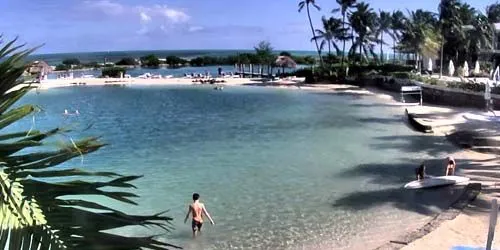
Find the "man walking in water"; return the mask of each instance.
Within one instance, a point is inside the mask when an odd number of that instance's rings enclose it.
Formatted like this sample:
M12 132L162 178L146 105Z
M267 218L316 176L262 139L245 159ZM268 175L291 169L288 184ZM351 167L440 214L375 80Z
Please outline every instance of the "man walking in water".
M201 196L197 193L194 193L192 199L193 197L193 203L189 206L188 211L184 221L185 224L190 214L192 213L192 225L191 225L193 233L193 237L196 237L197 232L200 233L203 222L202 213L202 211L207 218L208 218L212 225L216 225L215 224L205 207L203 203L199 202L199 197Z

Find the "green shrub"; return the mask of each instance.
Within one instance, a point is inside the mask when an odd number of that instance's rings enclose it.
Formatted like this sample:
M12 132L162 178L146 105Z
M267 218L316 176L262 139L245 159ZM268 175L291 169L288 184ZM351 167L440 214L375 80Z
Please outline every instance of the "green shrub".
M412 76L410 72L394 72L390 74L392 77L402 79L408 79L412 78Z
M57 64L55 70L58 71L63 71L71 69L71 65L61 64L58 65Z
M125 57L127 58L123 58L117 62L116 61L116 65L123 65L130 66L137 65L137 63L135 59L130 57Z
M121 67L107 67L102 69L102 76L105 77L117 78L120 77L121 73L124 75L126 73L126 69Z
M80 59L74 58L66 58L68 59L64 59L62 62L62 64L70 66L73 65L78 65L82 63L78 60Z

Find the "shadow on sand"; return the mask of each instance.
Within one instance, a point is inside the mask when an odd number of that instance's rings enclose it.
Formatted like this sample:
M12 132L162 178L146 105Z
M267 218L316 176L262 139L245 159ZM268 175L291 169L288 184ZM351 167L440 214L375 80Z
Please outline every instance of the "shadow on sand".
M446 209L464 193L464 185L458 185L425 189L409 190L403 188L404 184L415 179L415 169L419 163L409 159L403 159L402 163L384 164L386 163L362 164L340 173L338 177L343 178L367 177L370 183L386 185L393 187L380 190L374 190L354 192L346 195L334 201L333 206L338 207L355 210L361 210L383 205L389 204L397 208L425 215L433 215ZM441 158L432 158L424 161L427 167L426 174L435 176L444 175L444 170L445 159ZM457 159L457 165L465 164L463 160Z

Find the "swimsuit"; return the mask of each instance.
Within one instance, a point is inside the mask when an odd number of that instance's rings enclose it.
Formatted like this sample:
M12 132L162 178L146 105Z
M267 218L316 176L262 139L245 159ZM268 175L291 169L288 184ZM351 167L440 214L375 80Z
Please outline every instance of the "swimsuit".
M194 207L193 205L191 206L193 215L192 224L192 230L195 231L197 230L200 231L203 223L202 215L201 217L202 208L198 206Z

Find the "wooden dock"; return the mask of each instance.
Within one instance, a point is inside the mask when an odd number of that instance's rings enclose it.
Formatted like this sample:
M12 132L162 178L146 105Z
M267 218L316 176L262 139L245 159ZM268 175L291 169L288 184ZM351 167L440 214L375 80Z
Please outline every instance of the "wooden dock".
M276 76L272 71L273 71L273 67L269 65L264 65L242 64L235 64L234 74L237 75L241 76L242 78L249 77L251 77L272 78Z

